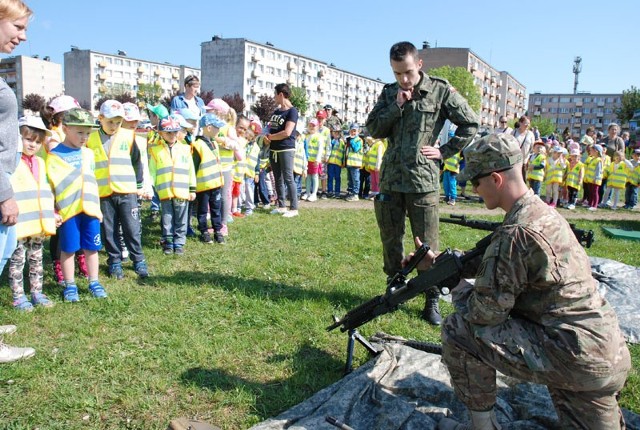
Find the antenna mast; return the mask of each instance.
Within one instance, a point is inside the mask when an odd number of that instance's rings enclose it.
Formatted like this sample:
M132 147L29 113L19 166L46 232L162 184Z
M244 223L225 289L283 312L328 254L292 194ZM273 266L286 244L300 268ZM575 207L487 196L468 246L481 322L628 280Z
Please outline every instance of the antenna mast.
M576 56L574 60L573 71L573 72L575 76L574 81L573 94L577 94L579 75L582 69L582 65L581 64L582 60L580 56Z

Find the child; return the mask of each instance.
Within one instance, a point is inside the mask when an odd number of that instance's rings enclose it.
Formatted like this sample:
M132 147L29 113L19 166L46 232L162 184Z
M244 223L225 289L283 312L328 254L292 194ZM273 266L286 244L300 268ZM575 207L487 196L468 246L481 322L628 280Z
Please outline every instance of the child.
M34 306L52 307L54 303L42 292L43 280L43 246L46 236L54 236L61 219L54 211L54 201L50 186L47 180L44 160L36 155L51 133L39 117L27 116L19 119L19 128L22 141L22 156L14 173L10 179L15 195L19 212L16 228L18 242L9 264L9 283L13 296L13 305L16 310L31 311ZM31 301L25 296L23 281L23 272L25 264L25 253L29 263L29 278Z
M244 198L245 216L251 216L255 208L255 201L254 196L255 184L259 177L258 156L259 158L260 148L256 141L257 137L262 133L262 127L258 120L251 120L247 134L247 140L249 141L246 148L245 163L244 190Z
M341 186L341 175L342 167L344 167L345 147L345 143L342 137L342 130L337 127L331 130L331 148L327 163L328 177L327 193L329 198L340 198Z
M553 208L557 207L560 187L564 179L564 173L566 169L566 164L562 152L563 148L557 146L552 149L552 157L548 162L545 176L546 190L545 197L546 195L546 203Z
M159 139L158 144L149 148L149 170L160 200L161 214L162 245L164 254L169 255L174 254L180 256L184 255L188 218L188 202L194 200L196 196L196 179L190 146L178 142L177 133L181 130L181 126L176 119L169 116L159 121L158 126Z
M371 182L370 173L365 167L365 159L367 159L370 150L373 143L373 138L369 136L365 138L363 134L360 134L360 137L363 141L362 155L363 159L362 163L362 167L360 168L359 185L358 195L359 199L368 199L369 197Z
M307 159L305 142L305 138L304 134L300 133L295 129L292 134L295 143L294 162L293 171L294 181L298 198L300 201L302 192L302 180L307 178ZM271 211L271 214L282 214L282 208L277 207ZM271 189L275 191L275 183L272 170L269 175L272 180L272 185ZM286 196L285 199L292 199L288 194L288 189L285 189ZM275 196L274 203L277 203L277 196Z
M602 182L603 172L602 163L603 149L601 145L596 144L591 146L590 151L590 158L588 163L585 168L585 177L584 181L585 189L585 194L587 195L588 207L588 211L596 211L598 207L599 197L599 189Z
M149 130L146 137L147 143L147 148L157 145L160 138L157 130L157 126L160 120L169 116L169 111L165 106L159 103L158 105L154 105L146 104L149 119L153 128ZM151 203L149 219L153 221L159 217L160 211L160 205L158 195L154 188L154 192Z
M221 232L222 227L221 206L222 208L221 191L224 183L216 138L220 128L224 127L226 123L214 114L208 113L200 117L199 124L201 135L197 136L192 145L193 150L192 154L194 167L196 174L196 194L198 229L200 233L200 241L206 244L214 243L224 244L225 240ZM207 224L207 214L209 214L214 233L214 239L211 238Z
M307 127L308 133L306 137L307 159L307 169L306 192L302 199L313 202L318 199L317 193L319 188L319 175L326 145L324 137L318 130L319 123L317 119L311 119L308 123Z
M244 218L245 215L241 213L241 205L240 198L242 194L244 183L246 162L245 164L246 148L248 143L247 134L250 124L250 120L242 114L236 119L236 130L238 145L234 150L233 177L232 196L231 213L234 218Z
M624 209L633 210L637 204L638 194L638 188L640 184L640 149L635 149L632 154L632 160L627 162L628 173L625 194L625 204Z
M460 153L457 153L444 161L443 184L445 198L445 202L449 205L454 206L456 202L457 194L457 175L460 171L460 163L461 157Z
M379 194L379 178L383 155L386 149L386 139L376 139L367 154L367 161L364 162L370 172L371 192L369 196L369 199L373 200L377 194Z
M584 166L580 159L580 151L578 147L571 150L567 167L566 181L565 181L568 191L568 201L567 210L574 210L577 203L578 194L582 186L584 175Z
M603 197L606 206L613 210L618 210L617 206L620 199L620 191L625 189L628 171L623 151L614 151L613 159L609 166L605 169L604 176L607 180L607 189Z
M98 251L101 247L100 225L102 218L97 181L94 174L95 166L93 152L84 147L95 125L92 115L86 109L74 108L65 112L62 123L65 139L51 151L46 161L47 175L54 191L56 208L61 218L62 223L58 231L61 254L61 263L65 286L62 296L66 302L79 302L78 290L74 277L74 253L82 248L84 252L89 278L89 289L95 298L107 298L107 293L98 280Z
M534 194L540 196L541 186L544 179L546 164L546 149L545 144L541 141L534 142L532 153L529 161L527 165L527 180L531 189L533 190Z
M354 123L350 125L349 136L346 141L346 152L345 150L346 163L348 174L348 185L346 201L359 201L358 195L360 183L359 182L359 171L362 166L362 148L363 144L362 139L358 136L359 130L358 124Z
M328 173L327 164L330 152L331 143L331 136L329 127L325 124L328 114L324 108L316 112L316 118L318 122L318 133L322 134L325 145L323 152L323 157L319 166L320 191L318 197L321 199L325 199L329 198L327 191L327 185Z
M120 132L125 113L122 104L115 100L106 100L101 104L98 118L100 129L91 133L86 147L93 151L96 166L95 175L97 181L100 200L100 206L103 217L101 232L107 254L108 273L110 277L120 280L124 278L122 262L122 250L120 244L120 226L122 230L122 238L132 261L135 272L141 280L149 276L141 241L141 225L139 221L138 195L143 195L143 164L139 147L134 142L130 132Z

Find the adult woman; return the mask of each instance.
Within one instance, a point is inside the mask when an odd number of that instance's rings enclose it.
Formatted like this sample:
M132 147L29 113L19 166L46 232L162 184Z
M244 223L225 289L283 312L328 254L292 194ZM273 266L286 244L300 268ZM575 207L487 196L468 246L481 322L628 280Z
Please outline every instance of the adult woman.
M190 75L185 78L184 83L185 88L184 93L174 96L171 102L171 111L178 111L182 109L189 109L197 119L205 113L205 105L203 100L198 96L200 89L200 81L198 77L194 75Z
M295 129L298 119L298 112L289 99L291 94L289 86L283 83L275 86L275 101L279 106L272 115L269 121L269 132L265 137L266 141L270 146L270 161L275 178L278 197L277 206L271 213L281 214L285 217L293 217L298 215L298 197L293 172L295 148ZM290 201L290 207L287 211L285 204L285 187Z
M16 167L18 150L18 107L15 94L3 79L0 79L0 170L0 234L0 274L8 259L12 255L17 243L15 227L18 215L18 208L9 179ZM32 11L20 0L0 0L0 52L9 54L22 42L26 41L26 30ZM36 351L32 348L22 348L9 346L3 343L1 337L3 333L15 331L15 326L0 326L0 363L10 362L32 356Z
M516 126L513 134L519 144L523 158L523 177L526 178L527 165L535 138L534 133L529 129L530 121L528 117L523 114L518 120L515 125Z
M618 135L619 131L619 126L615 123L610 123L608 127L608 135L603 140L602 146L606 149L606 153L609 157L613 158L614 152L619 151L624 153L625 147L625 143L623 139Z

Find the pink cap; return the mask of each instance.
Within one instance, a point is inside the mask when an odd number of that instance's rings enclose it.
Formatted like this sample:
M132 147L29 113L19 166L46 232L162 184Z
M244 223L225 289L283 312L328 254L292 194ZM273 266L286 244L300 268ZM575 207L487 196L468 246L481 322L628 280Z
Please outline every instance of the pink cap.
M73 108L79 108L81 107L75 98L67 95L63 95L54 98L49 104L48 107L52 109L54 114L66 111Z
M229 111L230 107L225 101L219 98L213 98L206 106L206 111L208 112L212 111L218 114L226 115Z

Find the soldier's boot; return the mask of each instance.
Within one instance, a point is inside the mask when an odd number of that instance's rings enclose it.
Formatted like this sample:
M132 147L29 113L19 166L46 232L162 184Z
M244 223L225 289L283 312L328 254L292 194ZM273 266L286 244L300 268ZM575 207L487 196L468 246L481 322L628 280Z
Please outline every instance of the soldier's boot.
M440 315L439 300L440 294L436 291L431 291L426 293L426 297L425 306L422 313L422 318L430 324L438 326L442 323L441 313Z
M470 411L471 423L462 424L455 420L450 418L443 418L439 421L437 429L441 430L501 430L501 427L496 418L495 411L492 409L488 411Z

